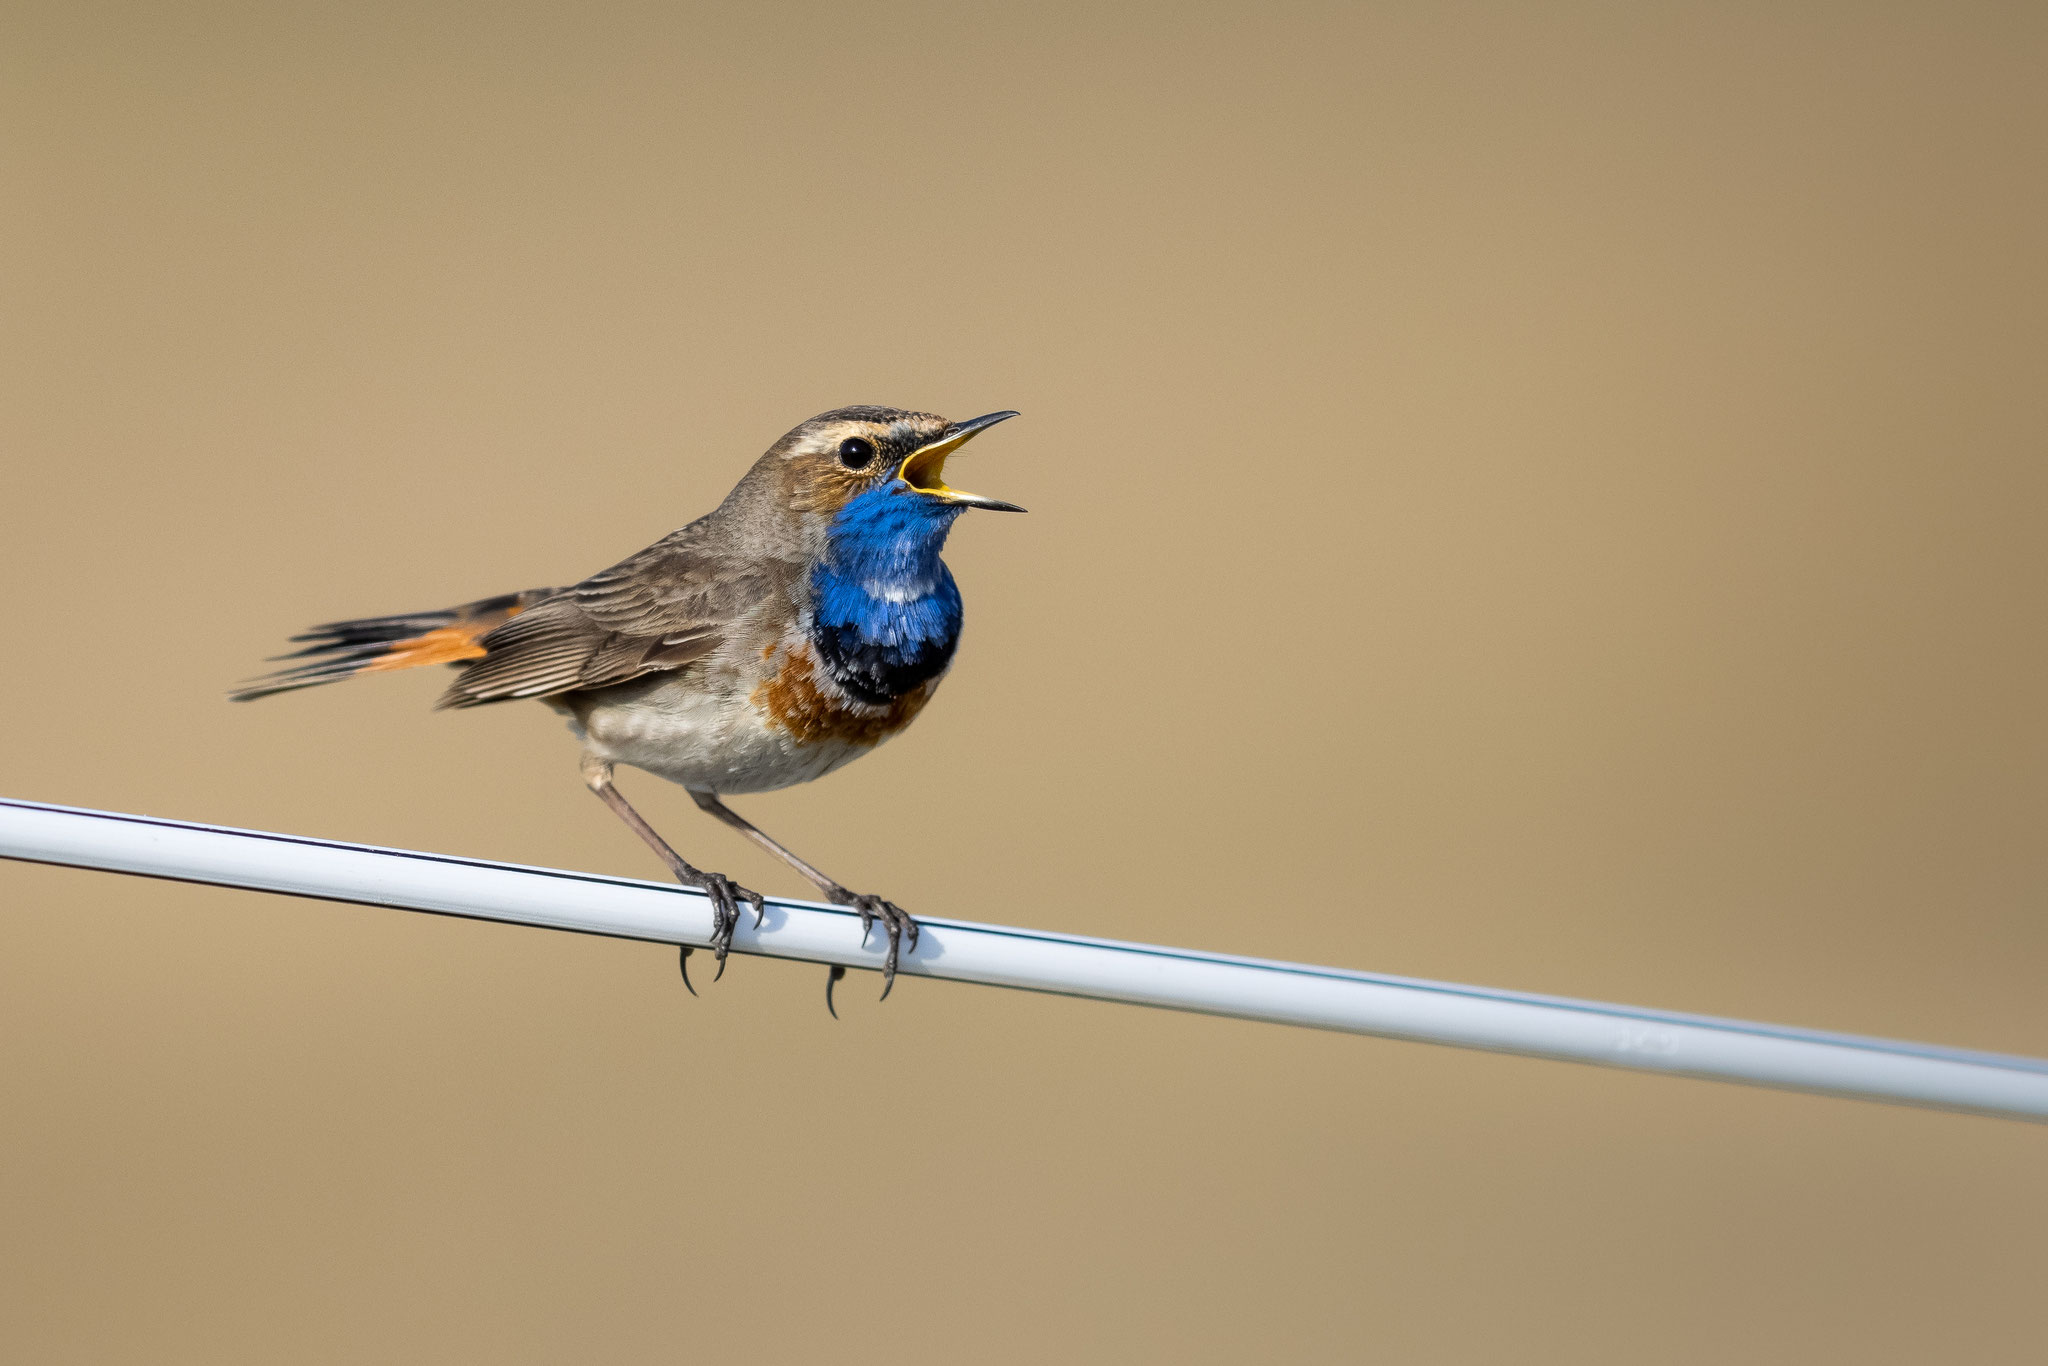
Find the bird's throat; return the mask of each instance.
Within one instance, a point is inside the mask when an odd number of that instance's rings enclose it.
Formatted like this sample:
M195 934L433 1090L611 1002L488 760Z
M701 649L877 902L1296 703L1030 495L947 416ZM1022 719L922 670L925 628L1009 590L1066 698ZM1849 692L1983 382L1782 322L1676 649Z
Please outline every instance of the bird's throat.
M854 500L835 517L823 556L811 572L813 607L812 644L828 673L851 697L873 705L886 705L946 671L957 645L963 614L959 590L939 555L959 510L913 492L884 487Z

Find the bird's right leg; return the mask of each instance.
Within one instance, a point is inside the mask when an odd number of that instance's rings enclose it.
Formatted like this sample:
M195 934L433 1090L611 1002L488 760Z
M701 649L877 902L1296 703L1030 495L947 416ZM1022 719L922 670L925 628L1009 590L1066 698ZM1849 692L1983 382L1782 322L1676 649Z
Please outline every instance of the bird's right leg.
M738 919L739 901L750 903L758 926L764 917L765 903L761 894L737 885L722 874L704 872L689 863L661 838L620 793L613 782L613 763L585 754L582 764L583 779L592 791L665 862L679 882L706 892L715 914L711 946L719 965L713 981L722 975ZM683 977L688 987L687 959L691 950L686 944L681 951Z
M691 795L700 808L735 829L794 868L834 903L854 908L861 917L864 945L876 921L882 922L888 942L883 969L884 984L880 999L888 999L903 949L915 952L920 932L917 922L893 902L870 894L855 893L798 856L724 804L715 793L691 789ZM826 996L828 1008L837 1019L832 990L844 975L845 967L834 965L829 972Z

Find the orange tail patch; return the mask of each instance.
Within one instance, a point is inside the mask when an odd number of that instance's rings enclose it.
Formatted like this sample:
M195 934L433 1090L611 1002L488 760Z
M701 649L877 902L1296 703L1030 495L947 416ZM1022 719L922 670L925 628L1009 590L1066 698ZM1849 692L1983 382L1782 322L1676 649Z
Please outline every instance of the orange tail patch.
M394 642L381 655L360 667L363 672L391 671L436 664L454 663L483 657L487 651L477 642L497 623L474 623L436 629L419 636Z
M291 638L305 647L278 658L310 661L254 680L230 693L232 700L245 701L277 693L333 682L359 673L394 671L436 664L459 664L486 656L483 638L503 623L560 590L538 589L491 598L440 611L328 623Z

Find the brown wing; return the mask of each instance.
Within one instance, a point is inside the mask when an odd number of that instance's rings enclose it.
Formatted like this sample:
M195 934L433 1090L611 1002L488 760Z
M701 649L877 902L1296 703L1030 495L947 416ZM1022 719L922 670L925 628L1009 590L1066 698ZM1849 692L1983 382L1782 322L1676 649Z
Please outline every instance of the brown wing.
M718 549L701 519L619 564L598 573L499 626L479 641L485 655L467 668L438 703L443 707L459 707L608 686L655 671L678 669L714 651L723 639L725 630L770 592L772 577L755 562Z

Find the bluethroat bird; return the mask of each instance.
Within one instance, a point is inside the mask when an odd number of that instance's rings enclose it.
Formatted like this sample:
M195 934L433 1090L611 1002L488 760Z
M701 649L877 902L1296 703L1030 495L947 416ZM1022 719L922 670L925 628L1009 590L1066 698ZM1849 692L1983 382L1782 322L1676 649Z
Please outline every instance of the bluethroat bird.
M882 896L852 892L727 807L725 796L774 790L823 777L904 729L924 708L953 660L962 624L962 595L940 555L953 522L968 508L1023 511L1013 504L953 489L942 479L948 456L982 431L1017 414L1006 410L959 422L889 407L855 406L828 411L799 425L772 445L716 509L622 562L567 588L531 589L437 611L328 623L291 638L305 648L278 658L310 660L250 682L230 695L246 701L361 674L448 663L460 671L437 705L459 708L533 697L565 716L581 744L586 785L660 857L679 881L707 893L714 911L713 949L721 976L743 902L762 918L762 895L686 862L632 807L614 785L615 765L626 764L681 784L700 807L788 864L831 901L859 911L865 937L879 920L887 935L883 998L889 994L902 950L917 947L917 922ZM827 983L827 1008L844 968L833 967ZM680 961L686 986L690 948Z

